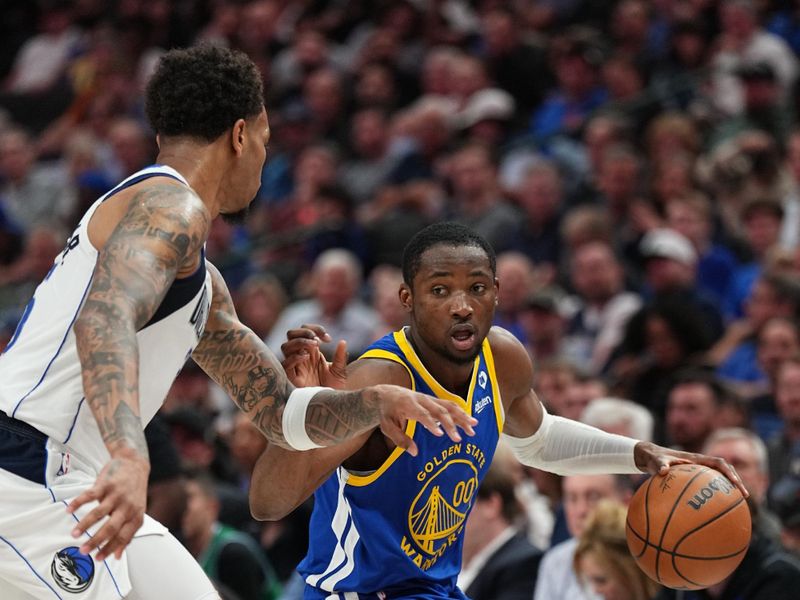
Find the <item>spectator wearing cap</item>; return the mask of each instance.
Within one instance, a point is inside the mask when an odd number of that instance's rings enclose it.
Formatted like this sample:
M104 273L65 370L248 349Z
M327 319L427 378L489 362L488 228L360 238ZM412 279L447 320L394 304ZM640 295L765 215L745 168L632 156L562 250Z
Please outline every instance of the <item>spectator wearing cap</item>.
M768 64L774 73L779 86L780 96L783 101L789 98L798 70L797 60L786 43L778 37L764 30L759 22L758 8L753 0L728 0L718 4L721 30L716 43L718 49L711 61L712 73L713 99L715 105L726 115L737 115L743 112L745 105L743 88L736 74L737 70L741 65L762 62Z
M555 44L553 62L557 85L550 95L532 115L529 130L539 144L545 145L558 135L575 136L579 133L589 115L607 100L608 94L600 81L600 69L603 59L601 51L594 41L583 35L575 34L566 36Z
M598 240L586 242L573 250L570 263L571 284L576 293L578 309L569 321L565 338L566 354L570 360L586 366L591 373L600 373L608 361L613 350L621 341L628 320L642 305L639 295L624 290L624 271L610 243Z
M697 253L689 240L675 230L667 228L658 228L650 231L641 239L640 251L645 263L645 281L654 299L670 298L694 307L705 319L708 332L715 341L723 333L723 325L718 306L697 288Z
M469 97L464 107L455 117L456 124L464 133L468 140L499 148L507 142L510 129L510 125L515 113L515 102L512 96L503 90L495 88L488 88L476 92Z
M684 195L674 197L668 200L665 207L667 226L684 235L691 242L698 257L697 270L697 279L698 287L715 300L718 306L723 306L724 298L738 264L736 257L727 247L714 241L714 218L711 203L707 197L699 192L691 192Z
M741 113L720 123L711 135L709 146L713 148L745 131L760 130L767 133L783 145L792 123L792 119L787 107L786 100L781 94L780 83L773 67L768 62L760 61L741 65L735 70L743 91L744 106Z

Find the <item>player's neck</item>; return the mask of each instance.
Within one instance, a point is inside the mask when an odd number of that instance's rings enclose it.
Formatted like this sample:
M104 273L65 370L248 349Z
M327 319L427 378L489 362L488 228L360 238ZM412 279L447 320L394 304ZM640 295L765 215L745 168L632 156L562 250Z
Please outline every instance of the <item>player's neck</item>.
M407 328L407 339L429 373L446 389L463 397L467 392L474 365L473 361L466 363L458 363L448 359L429 347L416 334L413 326Z
M216 205L218 192L221 184L223 170L214 156L213 147L200 145L192 141L175 141L162 148L157 157L157 163L168 166L174 169L186 179L189 185L198 195L214 217L219 211Z

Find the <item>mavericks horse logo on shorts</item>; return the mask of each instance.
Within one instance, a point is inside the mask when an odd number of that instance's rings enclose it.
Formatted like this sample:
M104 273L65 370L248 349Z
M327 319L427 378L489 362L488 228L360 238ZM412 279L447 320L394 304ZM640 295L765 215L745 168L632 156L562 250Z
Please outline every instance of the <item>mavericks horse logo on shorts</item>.
M63 549L56 553L51 564L51 573L57 585L68 592L77 593L86 589L92 582L95 568L91 557L80 553L77 547L71 546Z

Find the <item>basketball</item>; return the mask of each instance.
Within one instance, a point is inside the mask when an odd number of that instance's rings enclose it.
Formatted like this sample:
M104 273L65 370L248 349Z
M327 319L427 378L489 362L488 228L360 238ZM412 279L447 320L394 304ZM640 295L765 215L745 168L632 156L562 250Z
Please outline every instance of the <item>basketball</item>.
M669 588L694 590L708 587L721 581L733 572L745 555L751 538L751 519L748 506L740 491L720 472L704 466L693 464L674 465L665 476L651 476L635 493L629 506L626 527L627 544L638 565L649 577Z

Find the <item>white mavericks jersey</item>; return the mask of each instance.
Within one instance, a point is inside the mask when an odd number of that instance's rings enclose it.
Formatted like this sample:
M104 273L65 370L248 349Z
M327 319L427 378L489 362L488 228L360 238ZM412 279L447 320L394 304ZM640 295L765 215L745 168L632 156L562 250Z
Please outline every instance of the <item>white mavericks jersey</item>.
M46 277L38 286L21 319L13 338L0 358L0 410L10 417L26 422L50 438L50 448L61 446L82 463L98 472L110 458L90 408L85 401L73 325L89 290L98 255L87 236L87 226L97 206L110 196L145 179L157 176L175 179L188 186L185 179L171 167L154 165L134 174L99 199L89 208ZM160 407L177 374L198 342L207 318L211 297L211 279L206 269L204 255L196 272L190 276L174 282L152 319L137 332L140 365L139 380L140 415L144 426Z

